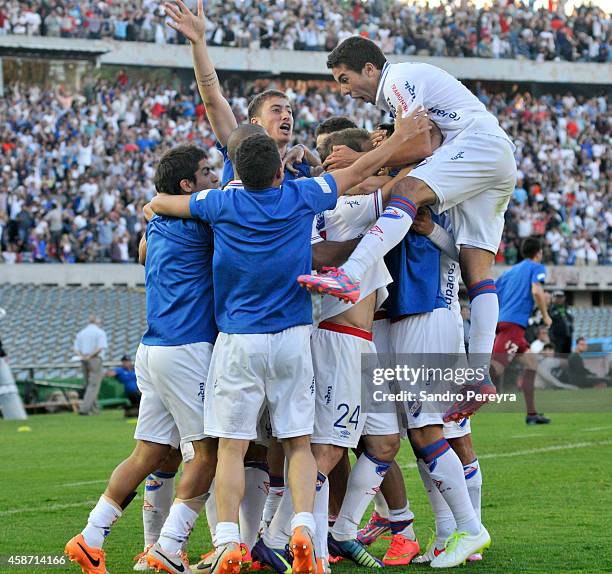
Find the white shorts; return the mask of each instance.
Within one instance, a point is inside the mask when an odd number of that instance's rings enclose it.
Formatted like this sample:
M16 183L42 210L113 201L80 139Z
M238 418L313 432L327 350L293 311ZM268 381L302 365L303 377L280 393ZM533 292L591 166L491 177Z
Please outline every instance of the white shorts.
M177 346L151 346L140 344L137 351L135 365L138 386L142 394L134 437L135 439L170 445L176 448L186 443L204 438L204 393L213 347L211 343L202 342Z
M456 354L460 344L461 334L454 313L446 308L440 308L427 313L410 316L396 322L392 322L390 328L390 335L391 347L400 363L402 354L410 355L433 354ZM411 403L403 403L406 417L402 417L403 423L408 428L419 428L432 425L443 425L442 414L440 408L426 402L416 401Z
M206 388L204 404L206 434L211 436L247 440L258 439L258 423L267 405L269 411L272 434L279 439L308 435L312 434L314 418L314 384L310 345L311 325L303 325L290 328L275 334L234 334L220 333L215 344Z
M420 179L428 185L437 196L438 202L434 208L437 213L448 211L452 224L456 244L480 248L494 253L498 250L504 226L504 214L515 186L517 169L511 144L505 138L481 133L473 133L459 136L449 143L438 148L434 154L422 162L409 173L409 177Z
M372 341L372 334L364 330L323 321L313 333L311 340L316 392L315 421L311 442L315 444L328 444L355 449L362 435L390 435L399 433L396 413L365 413L362 401L362 376L371 377L372 371L378 363L376 347Z
M471 426L469 418L464 418L457 422L453 421L444 423L443 430L444 438L447 439L459 438L467 435L471 433Z

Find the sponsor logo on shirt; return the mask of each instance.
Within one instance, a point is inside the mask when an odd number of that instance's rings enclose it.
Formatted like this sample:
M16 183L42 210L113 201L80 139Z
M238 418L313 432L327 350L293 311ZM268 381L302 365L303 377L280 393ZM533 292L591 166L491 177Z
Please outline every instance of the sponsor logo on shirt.
M410 94L412 103L416 98L416 93L415 86L413 83L412 86L409 82L405 82L404 89Z
M432 107L427 110L433 115L437 115L439 117L447 118L454 121L458 121L462 118L454 111L448 112L444 110L434 107Z
M452 161L453 161L464 158L464 151L460 151L454 156L450 158L451 160Z
M316 229L319 231L325 227L325 219L324 214L323 212L316 214Z
M392 93L393 92L402 108L403 111L406 112L408 111L408 104L402 95L399 89L395 83L391 86ZM393 105L392 107L392 111L394 109Z
M350 206L352 208L360 205L359 201L357 200L350 200L346 202L346 205Z
M331 398L332 386L328 386L327 389L326 396L325 394L326 405L329 405L331 402Z

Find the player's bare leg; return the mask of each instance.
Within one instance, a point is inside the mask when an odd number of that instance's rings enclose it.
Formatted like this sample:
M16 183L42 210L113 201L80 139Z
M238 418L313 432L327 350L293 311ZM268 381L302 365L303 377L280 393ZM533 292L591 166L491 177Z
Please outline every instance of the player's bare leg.
M130 456L116 467L111 475L108 486L89 516L87 525L81 533L71 539L66 545L65 551L71 560L77 562L87 574L104 574L106 570L105 565L105 554L102 548L105 537L110 533L111 527L121 516L123 511L132 500L136 494L135 490L142 481L164 461L168 454L170 446L138 440L134 449Z

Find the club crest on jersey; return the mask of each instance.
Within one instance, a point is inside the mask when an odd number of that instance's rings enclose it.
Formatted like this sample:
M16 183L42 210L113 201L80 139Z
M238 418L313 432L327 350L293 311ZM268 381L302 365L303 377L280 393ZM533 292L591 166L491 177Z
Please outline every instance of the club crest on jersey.
M399 210L393 207L386 207L384 211L381 216L381 217L393 219L402 219L403 217L403 213Z
M412 403L411 403L408 411L410 416L417 418L421 412L422 408L422 404L420 401L416 401Z

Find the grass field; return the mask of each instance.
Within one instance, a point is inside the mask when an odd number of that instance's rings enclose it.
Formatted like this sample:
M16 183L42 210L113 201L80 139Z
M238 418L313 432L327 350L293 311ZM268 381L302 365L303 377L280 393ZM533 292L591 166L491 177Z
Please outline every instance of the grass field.
M493 543L483 562L459 568L463 572L511 573L612 572L610 509L612 505L612 415L609 409L612 391L581 391L563 393L572 403L593 405L592 412L554 413L560 392L540 393L540 408L554 420L550 426L526 426L520 413L480 413L473 424L474 440L483 471L483 519L492 536ZM116 464L131 452L134 426L117 411L109 411L98 417L80 417L69 414L33 416L27 423L32 432L16 432L23 423L0 421L0 452L3 456L0 471L0 555L62 554L64 543L85 525L88 513L105 487L106 479ZM113 574L131 573L132 557L141 550L142 538L140 495L116 525L105 546L109 571ZM409 449L403 446L400 461L404 469L412 508L416 515L416 531L423 546L427 543L433 519ZM189 552L193 559L211 544L205 522L201 520L192 535ZM0 565L0 572L30 572L36 574L80 571L75 565L60 567L10 567ZM342 563L334 567L334 573L344 574L359 568ZM416 572L429 570L427 566L412 565L404 569ZM374 546L374 553L383 556L385 541Z

